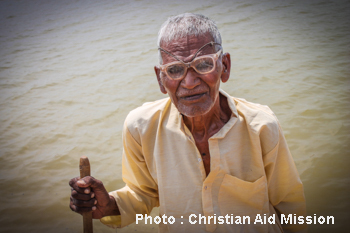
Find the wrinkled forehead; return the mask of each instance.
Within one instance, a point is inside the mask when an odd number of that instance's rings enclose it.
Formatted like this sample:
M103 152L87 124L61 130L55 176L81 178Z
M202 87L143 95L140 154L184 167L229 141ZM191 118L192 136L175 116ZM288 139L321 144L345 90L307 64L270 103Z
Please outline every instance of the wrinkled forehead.
M204 45L214 40L210 34L207 34L203 36L187 36L182 38L178 38L173 40L169 42L161 42L160 47L166 50L185 62L191 61L196 52ZM200 56L202 55L215 53L215 47L209 44L200 50L200 52L195 56ZM163 64L177 60L165 52L161 52L162 57L163 61Z

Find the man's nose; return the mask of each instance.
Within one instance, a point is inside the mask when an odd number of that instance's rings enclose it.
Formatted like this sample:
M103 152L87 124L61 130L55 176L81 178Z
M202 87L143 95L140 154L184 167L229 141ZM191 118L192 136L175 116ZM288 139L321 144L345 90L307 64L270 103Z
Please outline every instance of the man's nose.
M200 80L199 75L193 68L189 68L186 75L181 82L181 87L188 89L193 89L197 86L200 85Z

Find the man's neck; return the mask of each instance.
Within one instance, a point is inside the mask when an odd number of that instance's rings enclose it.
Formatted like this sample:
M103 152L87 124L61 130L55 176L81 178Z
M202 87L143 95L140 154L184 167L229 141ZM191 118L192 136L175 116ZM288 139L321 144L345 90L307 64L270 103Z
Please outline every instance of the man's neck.
M230 118L232 112L228 105L227 98L220 94L216 101L214 105L210 111L204 115L192 117L183 116L185 124L191 132L193 136L196 141L206 141L223 127Z

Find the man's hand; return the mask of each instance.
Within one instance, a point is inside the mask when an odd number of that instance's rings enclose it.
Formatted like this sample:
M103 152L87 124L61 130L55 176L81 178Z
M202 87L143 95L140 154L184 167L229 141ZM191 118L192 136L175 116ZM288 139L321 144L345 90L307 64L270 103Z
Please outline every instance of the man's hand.
M102 182L90 176L88 176L81 179L77 177L70 180L69 184L72 188L71 189L70 206L71 210L81 214L85 212L92 212L92 217L95 219L99 219L105 216L116 215L120 214L114 198L108 194Z

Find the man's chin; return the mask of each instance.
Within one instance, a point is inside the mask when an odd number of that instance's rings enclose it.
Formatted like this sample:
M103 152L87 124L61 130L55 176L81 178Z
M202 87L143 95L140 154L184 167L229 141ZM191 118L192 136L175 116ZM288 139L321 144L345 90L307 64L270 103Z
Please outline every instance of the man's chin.
M205 115L209 112L212 107L211 105L207 104L203 106L199 105L194 105L196 104L190 105L185 105L179 104L177 107L178 111L183 115L187 117L197 117Z

